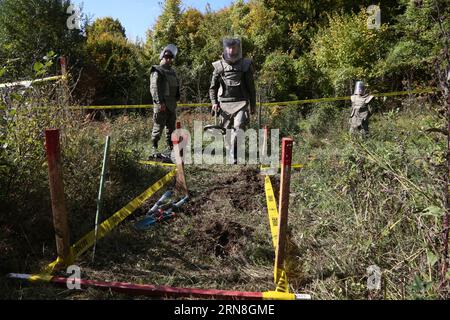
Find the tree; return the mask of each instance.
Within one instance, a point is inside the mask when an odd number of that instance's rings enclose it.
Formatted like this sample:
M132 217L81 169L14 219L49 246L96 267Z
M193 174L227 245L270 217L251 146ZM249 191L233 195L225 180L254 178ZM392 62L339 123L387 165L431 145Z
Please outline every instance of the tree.
M391 79L406 80L408 89L412 88L414 82L425 85L432 81L435 69L444 70L448 64L448 59L443 59L444 55L445 42L448 41L448 31L450 28L450 12L448 1L443 0L409 1L401 0L406 8L405 12L397 17L398 23L394 26L395 36L397 40L389 51L385 60L380 62L378 66L378 75ZM447 29L447 36L443 34ZM443 22L438 23L439 19ZM443 71L445 79L445 71Z
M71 3L69 0L37 0L33 1L21 0L2 0L0 3L0 54L2 57L2 61L9 61L8 74L9 78L25 77L28 78L34 74L33 65L44 57L48 51L53 51L59 55L65 55L70 59L72 64L77 63L82 53L84 40L82 34L82 30L69 30L66 23L69 16L67 9Z
M159 53L158 51L163 49L167 44L176 42L178 38L179 32L178 25L180 21L182 13L181 8L181 0L165 0L162 13L158 18L158 19L153 30L153 34L152 42L154 51Z
M138 87L142 87L142 69L139 63L138 55L141 48L133 44L128 42L125 36L125 30L118 20L108 17L98 19L90 26L87 29L87 49L90 65L87 76L92 79L96 79L89 84L96 89L94 103L120 103L124 104L131 103L137 99L132 95Z
M316 67L322 72L334 89L336 95L344 95L349 93L349 89L352 85L352 80L364 80L370 83L375 77L374 65L378 62L383 59L387 49L387 43L385 37L387 29L387 25L382 25L380 29L369 29L367 23L368 18L365 11L361 11L358 15L354 14L334 14L329 17L329 27L322 27L318 33L314 38L311 51Z
M87 32L88 36L92 39L93 38L98 37L105 33L110 34L108 35L115 36L121 38L126 38L126 32L124 27L123 27L118 19L114 19L110 17L104 17L106 18L101 18L94 21L92 25L87 27Z
M268 90L269 98L275 99L276 101L291 100L298 98L291 92L295 92L295 71L293 59L288 55L279 52L275 52L268 55L262 67L258 85L267 89Z

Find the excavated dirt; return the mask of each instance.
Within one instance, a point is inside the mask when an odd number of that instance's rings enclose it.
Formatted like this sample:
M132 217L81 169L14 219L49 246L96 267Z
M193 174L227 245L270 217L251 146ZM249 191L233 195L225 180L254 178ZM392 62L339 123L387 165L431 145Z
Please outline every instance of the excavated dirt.
M229 202L234 210L248 212L259 209L257 197L265 193L258 170L247 167L244 167L224 178L224 175L212 175L211 179L198 189L192 191L192 200L183 210L186 215L195 215L199 213L212 210L216 211L223 207L223 202Z

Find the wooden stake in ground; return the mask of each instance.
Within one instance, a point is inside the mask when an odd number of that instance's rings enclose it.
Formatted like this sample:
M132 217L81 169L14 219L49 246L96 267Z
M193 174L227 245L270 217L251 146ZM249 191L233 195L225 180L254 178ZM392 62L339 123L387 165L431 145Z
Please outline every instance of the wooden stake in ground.
M68 78L67 58L63 56L61 56L60 59L60 63L62 79L63 88L64 96L66 103L69 103L70 97L70 91Z
M276 250L276 257L275 266L276 270L284 270L284 265L286 254L287 233L289 200L290 190L290 180L292 160L293 138L283 138L282 143L281 175L279 199L278 242ZM279 277L281 273L276 273L275 276ZM277 278L275 282L279 282Z
M67 213L65 203L64 189L62 173L60 146L60 134L58 129L49 129L45 131L45 143L47 156L49 176L49 181L51 196L53 220L55 231L57 251L58 257L61 261L60 265L55 266L58 268L61 265L70 265L72 260L70 246L70 241L68 224Z
M264 129L264 134L263 145L261 149L261 153L260 158L261 160L262 156L268 156L268 141L269 131L268 126L265 126Z
M177 193L183 195L187 196L189 194L185 176L183 154L180 148L180 144L183 138L181 135L174 134L172 137L174 156L175 154L175 161L177 166L176 181L175 189ZM181 125L179 121L177 124L176 129L181 129Z
M259 94L259 99L258 116L258 130L262 128L262 107L261 94Z

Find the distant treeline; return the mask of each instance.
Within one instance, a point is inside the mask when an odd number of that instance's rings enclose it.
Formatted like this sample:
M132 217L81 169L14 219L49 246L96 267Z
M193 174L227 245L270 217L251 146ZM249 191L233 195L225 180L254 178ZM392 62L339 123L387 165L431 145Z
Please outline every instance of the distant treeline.
M176 66L182 81L182 102L204 102L208 100L208 87L212 68L211 64L222 52L221 37L238 34L243 40L244 55L254 60L259 92L265 100L289 100L349 94L356 79L367 81L373 90L387 91L439 84L439 77L449 63L445 54L450 28L450 4L448 0L399 1L305 0L238 0L225 9L213 11L207 6L204 13L194 8L186 8L180 0L164 0L162 13L149 31L145 40L126 39L125 29L118 20L107 17L91 21L86 14L82 15L81 29L68 29L70 0L0 0L0 82L34 77L44 69L49 75L58 72L58 62L49 52L68 57L72 83L78 83L74 93L76 102L91 104L135 104L152 102L148 88L150 65L157 63L160 50L168 43L175 43L180 50ZM377 5L381 15L381 24L377 25L377 9ZM53 59L53 65L45 60Z

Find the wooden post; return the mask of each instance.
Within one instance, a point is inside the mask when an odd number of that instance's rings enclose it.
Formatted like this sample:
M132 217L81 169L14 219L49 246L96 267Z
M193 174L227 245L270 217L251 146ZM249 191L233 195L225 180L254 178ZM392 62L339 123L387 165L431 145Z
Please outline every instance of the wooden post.
M268 139L269 131L268 126L265 126L264 129L264 136L262 150L262 155L268 155Z
M176 123L176 130L180 130L181 128L181 123L182 122L178 121ZM179 136L177 136L179 140L178 143L181 143L183 141L183 137L178 135ZM183 157L183 150L180 150L180 156Z
M258 117L258 129L261 129L262 125L262 107L261 94L259 94L259 100Z
M173 148L177 169L176 178L176 182L175 189L179 194L187 196L189 194L185 176L184 165L183 155L179 145L183 138L179 135L172 135ZM176 128L181 130L181 123L177 121Z
M66 77L67 69L67 61L66 57L62 56L60 58L61 74L64 77Z
M60 134L58 129L49 129L45 131L45 142L47 156L49 177L49 181L51 196L53 217L53 221L55 230L56 242L58 258L60 259L62 264L67 265L71 263L72 257L71 257L69 232L67 214L65 203L64 189L62 173L60 146Z
M281 175L279 199L279 217L278 221L279 225L278 230L278 242L276 254L276 262L275 266L277 270L284 269L284 265L286 253L286 243L288 220L288 213L290 189L290 180L292 160L293 138L282 138L282 152Z
M66 57L65 56L61 56L60 59L60 63L62 79L63 90L64 98L65 102L64 100L65 105L70 103L70 92L68 78L67 68L67 64L68 62Z

